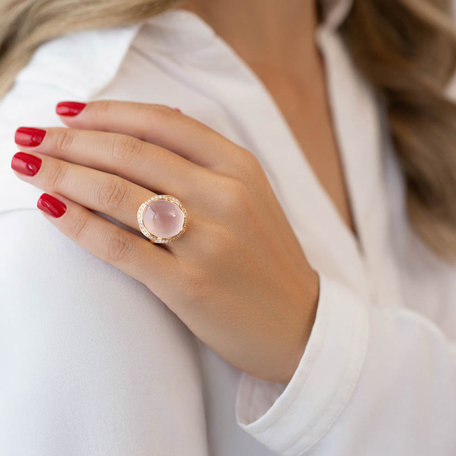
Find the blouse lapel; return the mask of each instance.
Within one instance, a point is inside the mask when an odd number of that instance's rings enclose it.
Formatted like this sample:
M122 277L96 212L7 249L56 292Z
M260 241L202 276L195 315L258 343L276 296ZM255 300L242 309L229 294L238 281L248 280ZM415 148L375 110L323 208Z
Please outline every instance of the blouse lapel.
M371 277L370 298L378 304L392 304L400 302L399 277L393 249L390 212L386 188L388 177L385 165L388 133L382 115L381 106L372 89L359 74L342 39L334 31L322 28L318 33L317 40L327 62L327 83L330 94L335 129L341 152L348 187L362 248L362 254L367 274L366 281Z

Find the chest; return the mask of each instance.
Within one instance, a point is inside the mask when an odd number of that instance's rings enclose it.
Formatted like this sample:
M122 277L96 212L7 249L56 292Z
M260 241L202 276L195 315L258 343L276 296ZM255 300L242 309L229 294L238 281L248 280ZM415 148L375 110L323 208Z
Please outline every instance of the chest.
M322 63L314 69L314 75L309 76L304 68L302 78L297 75L291 76L272 67L256 65L252 66L252 70L263 83L282 114L298 144L302 153L348 229L357 237L357 230L346 179L344 167L336 138Z

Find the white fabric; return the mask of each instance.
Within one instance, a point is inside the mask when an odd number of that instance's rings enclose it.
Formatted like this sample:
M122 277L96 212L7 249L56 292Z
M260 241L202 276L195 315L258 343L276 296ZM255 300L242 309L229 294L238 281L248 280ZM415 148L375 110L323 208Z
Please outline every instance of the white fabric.
M0 103L0 454L9 456L162 455L210 456L329 455L449 456L456 454L456 270L435 257L413 232L405 216L403 179L392 151L380 107L369 88L356 72L336 29L351 7L351 0L325 0L326 17L316 36L325 59L331 107L360 241L348 230L308 163L279 110L262 83L228 45L201 18L185 10L172 10L130 27L74 33L43 45L20 73L15 86ZM48 127L61 124L53 111L57 100L93 100L101 97L174 105L257 154L311 264L320 272L321 288L317 317L308 346L293 377L286 387L254 378L231 366L204 345L144 286L90 254L56 230L34 206L42 191L18 179L10 168L14 131L19 125Z

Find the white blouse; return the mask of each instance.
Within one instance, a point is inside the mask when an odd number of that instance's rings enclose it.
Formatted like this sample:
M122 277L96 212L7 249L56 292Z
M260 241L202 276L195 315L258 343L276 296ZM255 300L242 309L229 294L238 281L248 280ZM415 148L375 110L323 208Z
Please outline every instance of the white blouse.
M132 26L74 33L41 45L0 104L0 454L11 456L163 456L167 455L204 456L328 455L448 456L456 454L456 269L437 258L412 231L405 214L403 182L378 101L354 67L337 29L352 5L352 0L325 0L325 18L315 37L324 57L332 113L360 241L348 229L309 164L275 102L261 81L207 23L190 11L174 9ZM231 366L198 340L145 286L84 250L49 223L35 206L41 190L17 178L9 166L15 152L14 131L18 126L61 126L54 105L61 100L92 100L105 98L165 104L179 108L257 155L311 264L320 273L321 289L315 324L307 348L291 381L286 386L257 379Z

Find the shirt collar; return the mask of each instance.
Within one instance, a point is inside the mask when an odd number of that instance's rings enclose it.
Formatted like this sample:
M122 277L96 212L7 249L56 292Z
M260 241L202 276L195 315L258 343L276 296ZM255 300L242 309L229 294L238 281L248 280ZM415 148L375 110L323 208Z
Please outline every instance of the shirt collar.
M54 84L81 98L87 98L98 92L112 79L142 25L150 25L153 38L150 43L158 48L164 48L168 52L177 52L199 50L214 41L215 31L196 14L180 9L171 9L150 18L145 21L128 26L101 30L89 30L68 34L45 43L38 48L30 62L18 75L16 79L36 83ZM355 0L320 0L322 5L323 19L320 29L334 31L340 26L347 16ZM162 33L166 28L179 33ZM72 61L78 61L79 65L74 65ZM88 54L87 49L92 50Z
M189 10L178 8L172 8L152 17L144 21L146 26L152 26L149 30L149 37L153 43L154 47L162 49L169 53L180 53L200 50L213 42L216 37L215 30L205 21L198 15ZM323 31L336 32L338 28L344 21L348 15L353 5L354 0L319 0L322 8L322 20L319 26L319 32ZM171 33L163 33L166 30Z

